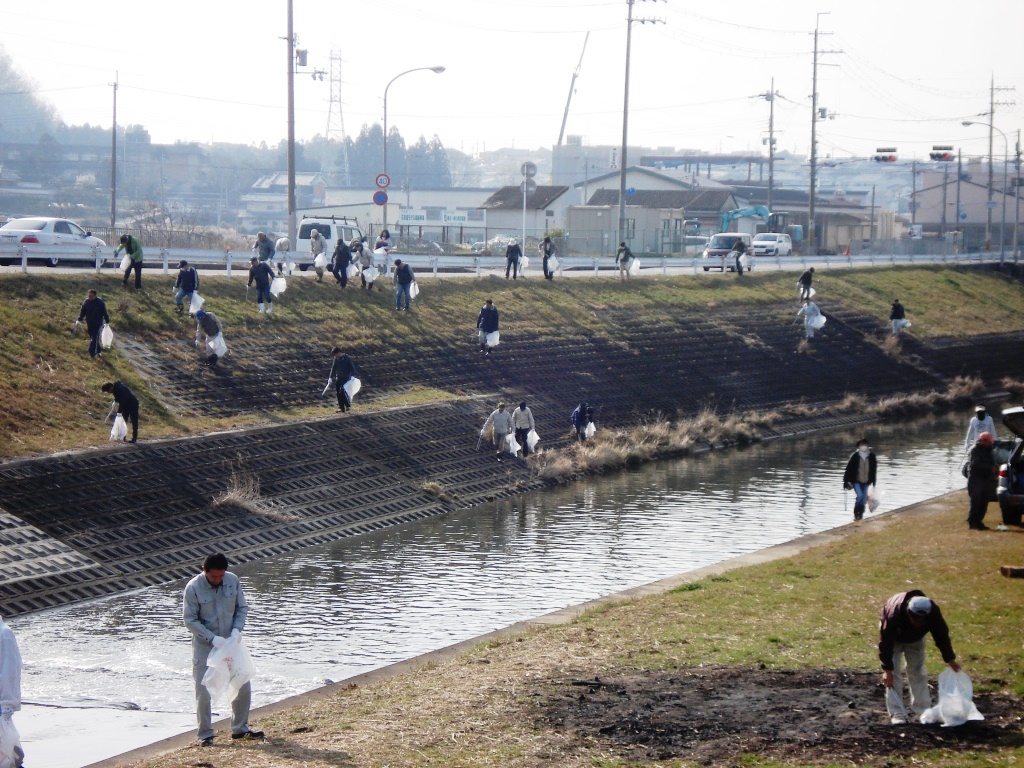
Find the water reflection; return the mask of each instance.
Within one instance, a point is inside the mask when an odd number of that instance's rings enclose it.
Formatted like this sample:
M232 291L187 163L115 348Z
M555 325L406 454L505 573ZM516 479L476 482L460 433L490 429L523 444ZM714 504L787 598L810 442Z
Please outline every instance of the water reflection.
M261 673L253 688L255 706L446 645L550 611L850 522L853 500L842 492L841 472L857 438L866 432L879 458L879 483L885 511L964 486L957 469L962 435L960 420L934 418L895 427L875 427L773 442L660 464L504 501L238 568L253 608L246 636ZM13 620L26 662L25 695L30 701L116 708L130 702L152 711L193 712L189 641L181 620L180 583Z

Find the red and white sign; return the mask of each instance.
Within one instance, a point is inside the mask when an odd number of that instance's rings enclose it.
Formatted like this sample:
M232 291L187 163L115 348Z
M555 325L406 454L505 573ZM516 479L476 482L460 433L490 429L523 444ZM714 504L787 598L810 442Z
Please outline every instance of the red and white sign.
M385 173L381 173L376 176L375 182L377 187L381 189L387 189L390 184L390 177Z

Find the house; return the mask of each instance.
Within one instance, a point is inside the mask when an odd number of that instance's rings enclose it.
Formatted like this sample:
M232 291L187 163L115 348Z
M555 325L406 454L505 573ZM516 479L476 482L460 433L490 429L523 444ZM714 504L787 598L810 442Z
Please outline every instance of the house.
M477 206L486 212L487 228L489 232L496 233L514 234L523 231L524 225L528 234L542 234L554 228L561 228L565 226L565 212L569 205L568 186L538 186L524 196L521 186L504 186Z
M241 198L243 209L240 213L240 230L254 232L258 230L266 230L278 232L288 232L288 222L287 200L288 192L288 173L278 172L259 178ZM323 206L327 187L326 182L320 172L305 172L295 174L296 208L301 209Z
M921 226L925 237L950 237L954 230L959 229L963 251L982 250L985 246L987 228L992 248L997 249L1001 233L1006 246L1012 246L1014 239L1014 223L1017 219L1017 201L1014 195L1014 178L1003 178L1001 173L994 176L993 182L992 207L988 206L988 183L979 183L967 178L958 179L955 170L951 173L929 173L924 175L922 188L913 193L914 222ZM984 174L971 174L976 178L984 178ZM960 204L958 214L957 207L958 199Z

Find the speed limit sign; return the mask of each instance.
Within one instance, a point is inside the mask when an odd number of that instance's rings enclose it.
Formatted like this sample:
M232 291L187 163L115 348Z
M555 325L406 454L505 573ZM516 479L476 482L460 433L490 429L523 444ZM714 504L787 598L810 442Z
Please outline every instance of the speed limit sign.
M387 189L390 184L390 177L385 173L381 173L376 176L375 182L377 187L381 189Z

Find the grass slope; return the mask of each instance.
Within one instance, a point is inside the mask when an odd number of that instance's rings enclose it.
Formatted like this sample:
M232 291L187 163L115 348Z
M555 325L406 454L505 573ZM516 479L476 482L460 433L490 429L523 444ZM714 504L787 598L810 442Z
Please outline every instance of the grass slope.
M614 339L617 329L600 319L595 311L611 307L629 309L641 317L657 317L668 306L705 313L725 304L755 307L797 302L793 273L762 273L743 276L649 277L622 284L609 278L517 281L456 279L423 281L423 294L410 315L393 312L390 290L370 295L351 289L343 293L331 284L316 284L306 275L291 279L270 320L258 315L239 278L204 277L201 292L224 324L230 346L232 336L275 334L285 337L316 327L326 350L333 344L351 345L371 336L386 341L460 337L473 344L476 315L485 298L493 298L500 311L504 335L527 329L544 337L570 340L584 334ZM175 315L171 292L173 278L148 271L143 292L122 291L119 276L16 274L0 276L0 326L5 330L0 352L0 395L5 405L0 417L0 458L101 444L107 433L99 424L110 401L99 391L102 382L120 378L140 396L145 437L170 436L245 425L253 418L184 420L162 407L117 347L101 361L89 360L84 333L72 341L69 333L87 289L95 287L106 301L115 333L134 333L180 364L168 341L194 335L194 324ZM1024 330L1024 307L1020 284L997 274L972 269L908 268L820 272L816 282L818 298L827 315L829 303L843 303L886 320L891 299L898 295L914 322L913 331L919 338ZM304 412L282 412L274 418L302 418ZM411 396L415 403L431 399L428 391Z

